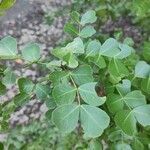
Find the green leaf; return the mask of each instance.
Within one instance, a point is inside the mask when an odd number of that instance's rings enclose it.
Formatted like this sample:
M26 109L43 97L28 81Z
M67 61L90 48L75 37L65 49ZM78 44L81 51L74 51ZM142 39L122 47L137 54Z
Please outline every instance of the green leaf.
M140 92L142 91L136 90L134 91L133 91L129 93L123 98L126 104L127 104L132 108L138 107L139 106L147 104L146 103L146 101L145 96Z
M59 84L59 82L60 84L62 80L67 79L67 78L69 75L69 73L64 71L56 71L52 72L49 76L50 81L54 84L52 85L55 86Z
M116 85L116 89L117 89L120 95L125 95L130 92L131 92L131 81L126 79L124 79L123 81L122 79L122 84L120 84L120 83Z
M89 82L93 82L93 80L94 80L92 75L93 73L91 67L88 65L82 65L80 66L71 73L72 76L76 83L76 84L81 85Z
M96 56L90 58L91 63L92 62L101 69L105 68L106 67L106 63L104 58L99 54L94 55Z
M15 105L19 106L23 106L24 105L30 100L30 96L28 94L24 93L20 93L16 95L13 100L14 100Z
M100 47L101 47L101 43L97 40L92 40L94 41L90 41L87 46L86 51L86 58L90 56L94 56L99 53Z
M67 62L68 67L72 68L76 68L78 66L78 62L76 58L71 51L70 53L69 53L63 57L63 59L66 63Z
M79 106L75 104L72 104L68 105L63 105L58 107L53 111L52 116L52 120L60 131L63 132L68 133L74 130L77 125L79 117Z
M13 6L16 1L17 0L1 0L0 3L0 10L6 10Z
M20 78L18 81L19 91L22 92L27 93L31 93L33 89L34 85L31 80L30 80L26 78Z
M131 146L129 144L125 143L123 141L121 142L115 143L111 149L112 150L132 150Z
M36 86L35 90L36 96L37 98L41 100L45 100L51 96L49 96L50 92L50 89L48 85L44 85L40 83L37 83Z
M97 20L96 13L95 11L91 10L88 11L84 14L82 15L80 23L82 24L80 25L83 25L84 27L84 25L89 23L93 23Z
M10 58L16 57L17 53L18 53L17 48L17 43L16 39L10 36L8 36L6 37L1 40L0 41L0 58L9 58L12 59Z
M121 110L123 111L119 111L115 116L115 121L118 126L127 134L130 135L134 135L132 134L136 133L136 120L132 112L133 111L127 110Z
M103 147L100 141L96 140L94 140L94 139L90 141L89 146L89 150L103 150Z
M100 49L100 54L104 56L110 57L114 57L116 55L120 52L119 48L119 44L115 39L111 38L110 38L106 40L102 45Z
M122 97L120 95L114 94L109 94L107 98L106 103L108 107L108 108L110 111L111 112L115 113L121 110L123 110L124 104L123 100L122 102Z
M106 97L99 97L96 92L95 90L96 82L92 82L88 83L81 85L78 89L81 97L84 101L85 102L93 106L99 106L105 103L106 99Z
M150 74L150 65L148 64L144 61L140 61L136 64L135 69L135 77L144 78L148 77Z
M16 80L16 74L14 74L12 70L9 68L8 68L4 71L4 75L5 75L2 80L3 84L6 85L10 85L15 84Z
M90 37L96 33L96 30L93 28L95 27L93 27L89 25L89 26L84 27L79 34L81 37L86 38Z
M149 78L142 79L141 86L142 90L147 93L149 94L150 92L150 75Z
M23 59L27 60L25 61L33 62L38 61L40 58L40 46L39 48L38 44L34 43L30 43L26 45L22 50L22 55Z
M133 49L127 45L125 44L121 44L120 42L119 47L121 51L116 55L114 57L118 59L122 59L128 57L130 55L131 55Z
M0 83L0 95L1 95L5 94L6 90L6 86L1 82Z
M4 150L4 146L3 143L0 142L0 150Z
M114 76L118 77L122 77L122 78L129 75L129 72L125 65L118 59L112 59L109 64L108 69L109 73L113 75Z
M77 89L76 88L71 86L71 85L65 83L61 83L63 84L56 85L53 90L52 93L53 98L58 105L69 104L70 104L75 100L76 92Z
M84 53L84 45L82 40L80 40L82 39L78 37L74 39L74 41L68 44L67 45L65 48L65 49L69 49L70 50L74 53L80 54Z
M128 105L127 106L127 107L132 108L139 107L137 106L145 105L146 103L145 97L141 92L141 91L136 90L134 91L133 91L124 96L116 95L117 94L112 94L108 95L108 97L106 102L110 111L114 113L120 111L118 110L123 110L124 104Z
M133 149L136 150L144 150L144 145L141 143L143 142L141 142L137 139L135 138L132 144Z
M99 136L103 133L104 129L106 129L108 127L110 120L109 116L102 110L96 107L88 105L81 105L80 110L80 116L81 126L83 127L84 131L86 137L89 137L94 138Z
M73 11L73 13L72 11L70 15L72 20L78 23L80 22L80 15L77 11Z
M78 31L77 28L71 23L69 22L65 24L64 29L65 32L70 34L73 35L78 35Z
M150 52L149 47L150 49L150 42L145 42L144 45L143 55L145 59L145 60L150 62Z
M150 125L150 105L144 105L137 107L133 109L134 114L137 120L141 125L145 127L146 126Z

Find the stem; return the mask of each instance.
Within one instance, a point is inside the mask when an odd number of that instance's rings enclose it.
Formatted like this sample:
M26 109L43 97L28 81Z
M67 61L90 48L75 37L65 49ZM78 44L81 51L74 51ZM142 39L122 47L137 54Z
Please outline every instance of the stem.
M77 99L80 106L80 97L79 93L78 88L71 75L69 75L70 78L74 86L77 90Z

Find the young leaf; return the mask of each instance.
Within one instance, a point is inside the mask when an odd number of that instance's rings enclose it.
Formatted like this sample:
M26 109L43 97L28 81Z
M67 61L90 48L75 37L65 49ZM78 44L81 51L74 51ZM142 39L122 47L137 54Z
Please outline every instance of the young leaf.
M106 99L106 97L99 97L96 92L95 89L96 84L95 82L92 82L88 83L81 85L78 89L82 99L87 103L93 106L99 106L105 103Z
M74 53L80 54L84 53L84 45L82 40L80 40L82 39L78 37L74 39L74 41L68 44L67 45L65 48L65 49L69 49L70 50Z
M116 88L121 95L125 95L130 92L131 92L131 84L130 80L124 79L123 81L122 79L122 84L120 84L120 83L116 85Z
M89 26L84 27L79 34L81 37L86 38L90 37L96 33L96 30L93 28L95 27L93 27L89 25Z
M109 73L113 75L114 76L118 77L122 77L122 78L129 75L129 72L125 65L118 59L112 59L109 64L108 69Z
M88 23L94 23L97 19L95 11L91 10L88 11L84 14L83 15L81 18L81 22L80 22L83 26Z
M110 120L109 116L102 110L96 107L88 105L81 105L80 110L80 116L81 126L83 127L84 131L86 137L89 137L94 138L99 136L103 133L104 129L106 129L108 127Z
M71 86L71 85L65 83L61 83L63 84L56 85L53 90L52 93L53 98L58 105L70 104L75 100L76 92L77 89L76 88Z
M146 126L150 125L150 105L144 105L137 107L133 109L134 114L137 120L141 125L145 127Z
M142 90L147 93L149 94L150 92L150 75L149 78L142 79L141 86Z
M133 111L127 110L121 110L123 111L119 111L115 116L115 121L118 126L127 134L130 135L134 135L132 134L136 133L136 120L132 112Z
M68 133L74 130L77 125L79 117L79 106L75 104L71 104L69 105L63 105L56 108L52 113L52 120L60 131L66 133Z
M48 85L42 85L41 83L37 83L36 86L35 91L37 98L41 100L45 100L51 96L49 96L50 92L50 89Z
M40 57L40 47L35 43L30 43L26 45L22 50L22 55L23 59L27 60L25 61L33 62L38 61Z
M17 43L16 39L10 36L8 36L6 37L1 40L0 41L0 58L10 58L11 60L11 56L12 58L16 56L18 52L17 49Z
M144 61L140 61L136 64L135 69L135 77L144 78L148 77L150 74L150 65L148 64Z
M71 73L72 76L76 83L76 84L81 85L89 82L93 82L93 80L94 80L92 75L93 73L91 67L88 65L82 65L80 66Z
M34 85L32 82L33 81L28 80L30 79L24 78L20 78L18 81L19 91L22 92L27 93L31 93L33 89Z

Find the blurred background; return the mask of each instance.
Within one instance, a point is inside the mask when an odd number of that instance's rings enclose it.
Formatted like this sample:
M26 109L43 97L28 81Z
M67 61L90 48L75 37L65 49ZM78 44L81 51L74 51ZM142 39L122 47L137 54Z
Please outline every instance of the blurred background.
M65 23L68 22L71 11L77 11L81 14L90 9L95 9L98 17L97 23L94 25L98 32L95 36L98 39L103 42L109 37L113 37L120 41L124 41L125 40L140 53L143 49L147 50L150 46L150 0L85 0L16 0L13 6L8 10L4 12L2 11L0 18L0 39L7 35L10 35L18 39L18 49L20 49L27 43L32 41L40 44L42 51L42 58L50 57L50 52L55 46L63 45L73 38L63 30ZM8 124L4 125L10 127L9 131L0 134L0 141L5 143L5 144L9 150L25 149L26 150L47 150L52 149L52 150L89 149L89 142L78 136L76 131L70 135L61 135L58 131L48 119L49 113L47 110L47 106L40 101L34 98L22 108L17 108L14 113L10 116ZM16 75L28 77L34 81L40 76L45 74L47 71L34 65L30 68L22 68L22 62L19 61L14 63L10 62L5 62L7 65L12 67ZM10 101L17 92L16 86L10 86L6 95L4 96L0 96L0 103ZM10 102L6 110L12 108L11 103ZM142 56L146 58L147 56Z

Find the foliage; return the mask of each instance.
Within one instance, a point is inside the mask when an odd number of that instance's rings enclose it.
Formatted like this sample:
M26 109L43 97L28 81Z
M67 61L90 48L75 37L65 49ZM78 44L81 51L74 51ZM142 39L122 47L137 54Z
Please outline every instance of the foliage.
M143 52L143 57L139 58L133 48L125 42L120 42L113 38L108 38L105 42L101 43L98 38L94 37L96 30L92 25L97 19L96 14L94 10L89 10L81 16L76 12L71 12L71 19L65 27L65 31L71 35L76 36L73 41L64 46L53 49L50 53L55 57L50 61L43 61L40 55L40 48L38 44L30 43L21 50L21 55L17 50L17 42L13 37L7 36L0 41L0 59L20 59L24 60L26 66L30 66L33 64L38 64L43 66L41 67L48 67L49 71L46 77L41 78L33 83L30 79L23 77L19 77L19 80L10 69L1 69L1 94L3 94L8 84L18 83L19 93L14 97L10 103L1 105L1 131L7 130L2 125L8 123L9 114L18 107L22 106L30 100L34 95L38 99L46 103L48 109L47 116L63 134L68 134L77 129L79 135L83 134L85 139L98 139L107 143L110 149L148 149L149 144L150 109L149 99L150 93L150 66L148 63L150 58L145 56L145 49ZM94 141L90 147L101 147L100 142ZM5 79L9 77L9 81Z
M16 1L17 0L0 0L0 15L2 15L5 11L13 6Z

